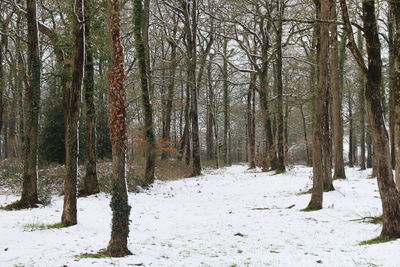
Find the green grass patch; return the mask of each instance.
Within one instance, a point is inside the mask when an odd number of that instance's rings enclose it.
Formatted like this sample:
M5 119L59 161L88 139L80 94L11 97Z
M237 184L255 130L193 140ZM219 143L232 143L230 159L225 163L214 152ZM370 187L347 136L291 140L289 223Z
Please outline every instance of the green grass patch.
M30 231L43 230L54 229L58 229L68 227L63 224L64 223L49 224L51 225L39 223L32 223L30 224L26 224L24 227L25 230Z
M360 242L359 245L371 245L384 243L389 242L396 240L396 238L385 238L377 237L379 238L375 238L370 240Z

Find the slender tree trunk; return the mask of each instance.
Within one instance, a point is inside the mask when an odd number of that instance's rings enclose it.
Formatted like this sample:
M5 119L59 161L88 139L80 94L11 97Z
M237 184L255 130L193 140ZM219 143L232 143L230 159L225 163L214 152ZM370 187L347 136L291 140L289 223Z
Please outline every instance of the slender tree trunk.
M366 134L365 131L365 89L364 76L361 69L360 71L359 69L359 100L358 102L359 106L358 110L359 114L359 118L360 142L360 162L359 160L361 170L365 170L366 168L366 164L365 152L366 154L365 139ZM361 33L359 30L358 35L358 47L361 53L363 54L363 41Z
M277 61L276 65L277 93L277 106L276 104L277 112L276 110L277 116L276 115L277 122L277 158L276 173L281 173L285 172L284 144L284 127L283 104L283 92L282 69L282 19L284 11L284 1L280 0L277 0L279 16L278 15L277 36Z
M144 131L147 143L146 156L146 164L144 182L143 186L148 186L154 182L155 175L154 177L156 154L156 143L153 124L153 115L152 106L150 100L150 84L148 68L145 62L148 62L144 37L148 34L143 32L143 24L146 20L144 11L141 0L134 0L134 29L135 41L136 55L138 59L138 64L140 75L142 94L142 101L144 112L144 121L145 119L144 127L145 127Z
M211 62L213 58L214 57L210 56L210 61L207 67L207 73L208 79L207 88L208 86L207 95L207 124L206 135L207 155L207 159L210 160L214 159L214 140L213 127L214 123L213 110L213 103L214 95L213 91L212 74L212 67Z
M307 165L310 166L311 166L311 157L310 153L309 144L307 133L307 125L306 120L303 109L303 105L300 105L301 117L302 115L303 128L305 143L306 149Z
M73 23L74 47L75 49L74 54L72 74L72 84L68 91L66 103L66 130L65 139L66 161L66 175L64 185L64 203L62 217L61 221L65 226L69 226L77 224L77 183L78 137L78 125L81 101L81 93L83 77L84 67L85 45L84 38L85 33L83 21L84 21L84 0L74 0L72 6L75 16L73 16Z
M333 137L333 152L334 172L333 179L342 179L346 178L344 166L343 151L343 132L342 109L342 98L343 92L341 86L340 88L339 65L338 51L339 47L337 33L337 24L332 23L330 27L331 38L330 59L330 73L332 93L333 100L332 107L332 119L333 123L332 127ZM336 1L330 0L330 7L331 19L336 20L337 18L336 5Z
M109 43L111 54L111 62L110 71L108 76L109 90L109 132L112 145L112 197L111 201L112 215L112 222L111 237L107 249L107 254L113 257L122 257L131 254L127 246L129 231L129 222L130 208L128 200L125 171L127 131L126 126L126 114L124 80L125 79L124 68L124 60L123 49L121 44L120 23L120 7L119 0L107 0L108 12L108 21Z
M348 97L348 108L349 126L349 150L348 154L349 162L349 167L354 167L354 150L353 152L354 144L353 146L354 138L354 133L352 108L352 102L350 89L349 88Z
M324 134L325 123L325 119L327 115L326 102L326 98L328 90L328 64L327 60L329 55L329 24L326 22L321 22L319 26L318 42L319 44L318 55L319 77L317 90L315 94L314 107L315 107L313 128L313 185L311 201L308 206L308 209L317 210L322 208L324 185L324 175L326 175L327 162L324 162L324 150L326 142L329 142ZM329 20L329 0L321 0L320 7L317 4L317 18L324 20Z
M95 148L96 144L95 129L95 117L96 115L94 101L94 73L93 50L91 38L91 21L93 17L90 0L85 0L84 6L85 10L85 52L86 54L84 82L84 93L86 108L86 152L87 156L86 167L86 174L84 178L83 188L80 192L80 196L86 196L98 193L99 191L96 167L96 155Z
M165 120L165 124L163 128L162 137L163 141L166 143L167 147L171 147L171 139L170 135L171 129L171 118L173 105L173 101L175 84L175 80L177 65L177 48L174 42L170 42L171 52L171 61L169 77L168 90L168 94L166 103ZM162 159L167 159L169 155L168 150L164 149L161 156ZM174 40L176 36L177 26L175 26L173 34Z
M252 122L254 121L254 116L252 106L253 95L255 91L254 86L255 88L256 80L256 76L255 74L251 74L250 80L250 84L247 96L247 118L248 140L248 152L249 168L254 168L256 167L255 162L255 130L253 126L256 125Z
M223 49L224 57L222 70L223 88L224 117L224 125L223 146L223 158L225 165L228 165L229 160L228 157L229 157L228 153L229 149L228 147L229 143L228 138L229 140L230 122L229 113L230 101L229 97L228 70L227 53L228 45L228 41L229 40L225 39L223 45Z

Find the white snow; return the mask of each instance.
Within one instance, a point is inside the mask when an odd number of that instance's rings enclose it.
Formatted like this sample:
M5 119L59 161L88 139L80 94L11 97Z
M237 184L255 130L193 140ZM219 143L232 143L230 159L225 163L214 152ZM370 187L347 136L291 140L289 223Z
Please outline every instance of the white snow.
M324 194L324 209L316 212L299 211L306 207L311 195L298 194L311 186L311 168L295 167L280 175L249 171L243 166L235 166L221 170L207 171L200 177L169 182L157 182L152 189L143 193L128 195L132 207L129 246L134 255L123 258L82 259L75 256L85 253L95 253L106 246L109 239L111 214L109 206L110 196L103 194L78 200L78 225L69 228L31 231L27 224L53 224L60 221L62 206L62 197L56 197L50 206L29 210L11 212L0 210L0 266L134 266L140 264L144 266L289 266L400 266L400 241L374 245L362 246L358 243L379 236L381 226L353 220L368 216L377 216L381 214L381 206L375 179L368 179L369 172L362 172L355 169L346 169L349 180L334 181L335 191ZM0 206L16 200L18 196L0 195Z

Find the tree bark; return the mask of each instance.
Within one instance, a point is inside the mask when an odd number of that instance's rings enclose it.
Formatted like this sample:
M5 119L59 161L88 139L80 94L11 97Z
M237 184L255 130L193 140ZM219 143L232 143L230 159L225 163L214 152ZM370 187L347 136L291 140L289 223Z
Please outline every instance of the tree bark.
M224 119L224 123L223 146L223 158L225 165L229 165L229 153L228 155L229 147L229 138L230 126L229 109L230 103L228 73L227 51L228 47L228 41L229 40L225 39L223 45L223 53L224 55L222 71L223 87Z
M87 157L86 166L86 174L84 178L83 187L79 193L81 197L99 193L98 181L97 178L96 153L95 149L96 145L95 124L95 119L96 113L94 101L94 73L93 50L91 38L91 21L93 17L90 0L85 0L84 4L85 12L85 50L86 56L84 82L84 93L86 108L86 153Z
M330 59L330 73L332 93L333 102L332 105L332 116L333 148L333 158L334 172L333 179L342 179L346 178L344 166L343 151L343 132L342 109L342 100L343 92L341 86L340 88L339 65L338 51L339 47L337 33L337 24L332 23L330 27L331 38ZM330 12L332 21L337 19L336 5L336 1L330 0Z
M394 119L394 140L395 154L391 156L396 159L400 159L400 4L397 0L396 2L390 2L391 8L394 12L395 18L394 22L395 26L395 34L393 51L394 57L393 89ZM397 189L400 192L400 164L395 164L395 178Z
M134 30L136 54L138 61L142 93L142 103L144 111L144 132L147 144L146 153L146 162L144 182L142 186L146 187L150 185L154 182L155 176L156 146L156 142L154 133L152 105L150 101L150 87L151 87L149 78L150 74L147 66L148 58L146 51L145 38L143 37L148 35L143 32L143 25L147 19L143 8L141 0L134 0Z
M37 17L36 0L27 0L27 9L28 41L28 85L25 92L25 99L26 129L24 141L24 156L23 160L24 164L23 177L23 183L22 196L20 202L20 207L33 207L38 203L37 182L38 178L37 173L37 163L38 147L37 143L38 135L38 126L40 103L40 93L41 67L39 47L39 40L37 24Z
M349 36L349 47L361 69L363 70L366 83L366 90L365 90L368 114L371 126L372 140L374 148L374 155L376 162L377 177L378 185L382 203L383 213L383 224L381 233L379 238L385 240L389 238L400 238L400 196L395 185L390 158L390 149L388 133L385 126L384 119L384 113L381 100L382 90L382 71L381 48L375 11L375 0L364 0L362 3L363 16L362 17L368 57L368 64L365 64L360 52L357 48L354 39L345 0L340 0L341 8L346 31Z
M248 141L248 151L249 157L248 155L249 167L251 169L256 167L255 162L255 130L254 126L255 126L254 120L255 118L252 106L252 104L254 97L256 82L256 75L251 73L250 78L250 83L248 92L247 97L247 119Z
M74 0L72 3L72 10L74 11L72 31L74 38L74 54L72 74L72 83L67 93L66 106L66 130L65 139L66 161L66 175L64 183L64 203L61 221L65 226L69 226L77 224L77 186L78 134L78 125L81 101L81 93L84 68L85 44L84 38L85 32L83 21L84 21L84 0Z
M162 138L166 145L166 148L171 147L171 139L170 135L171 129L171 119L173 104L176 71L178 62L177 61L177 45L173 42L169 42L171 49L171 61L169 77L168 90L166 104L165 119L165 123L162 130ZM162 152L161 159L167 159L169 155L169 151L164 148ZM172 38L175 39L177 30L177 23L174 29Z
M359 100L358 102L359 106L358 110L359 116L359 120L360 142L360 158L359 163L361 171L366 169L366 161L365 152L366 154L365 139L366 134L365 131L365 89L364 76L361 70L359 70ZM363 42L361 32L360 30L358 33L358 46L361 53L362 55L363 53Z
M276 114L277 112L277 158L276 173L281 173L285 172L284 144L284 127L283 104L283 92L282 69L282 19L284 11L284 1L280 0L277 0L278 10L279 14L278 18L277 33L277 53L276 57L277 61L276 66L277 103L276 107L277 109Z
M319 26L318 37L319 42L318 57L319 77L317 91L315 92L314 107L315 107L313 129L313 186L311 200L308 206L308 209L313 210L317 210L322 208L324 185L324 176L328 172L326 171L327 165L326 158L324 158L324 152L325 144L330 141L325 139L328 137L324 134L325 123L325 119L327 115L326 100L328 89L328 61L327 61L329 54L329 24L326 22L321 22ZM320 7L317 6L317 17L325 21L329 20L329 0L321 0Z
M110 205L112 209L112 223L111 236L106 253L113 257L122 257L131 254L127 246L129 231L129 218L131 206L129 206L128 199L125 173L126 153L127 140L125 95L124 82L125 77L124 70L124 60L123 49L121 44L120 23L120 7L119 0L107 0L108 12L108 21L109 43L111 54L111 64L108 77L109 91L109 132L112 145L112 199Z

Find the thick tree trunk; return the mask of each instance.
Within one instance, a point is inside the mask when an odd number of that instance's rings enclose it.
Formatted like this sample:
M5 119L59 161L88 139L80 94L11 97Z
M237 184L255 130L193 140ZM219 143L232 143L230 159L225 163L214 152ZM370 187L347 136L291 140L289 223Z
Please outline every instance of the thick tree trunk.
M85 8L85 51L86 55L84 85L84 93L86 108L86 153L87 157L86 162L86 174L84 178L83 188L80 192L80 196L86 196L98 193L99 189L97 177L96 154L95 148L96 146L95 123L95 118L96 114L94 100L94 73L93 50L91 38L91 21L93 17L90 0L85 0L84 6Z
M397 160L400 159L400 4L397 0L396 2L391 3L391 8L394 12L395 16L395 29L394 48L393 46L394 54L394 71L393 84L394 124L394 140L395 154L391 156ZM400 164L395 164L395 178L397 189L400 192Z
M325 123L325 119L327 115L326 100L328 89L328 63L327 59L329 58L329 24L326 22L321 22L319 26L318 43L319 41L318 57L319 75L317 91L315 93L314 106L315 110L314 114L313 133L313 186L311 200L308 206L308 209L317 210L322 208L324 185L324 176L327 172L326 169L328 165L324 156L324 152L325 144L330 141L325 139L327 137L324 133ZM324 20L329 20L329 0L321 0L320 8L317 4L317 18Z
M107 249L107 254L113 257L122 257L131 254L127 246L129 231L129 218L131 206L129 207L125 174L126 148L127 135L126 122L126 115L125 96L124 81L125 77L124 70L124 58L120 32L120 16L119 18L120 7L119 0L107 0L108 12L108 21L109 43L111 54L111 62L110 71L108 76L109 90L109 132L112 145L112 198L111 202L112 214L112 224L111 237Z
M332 23L330 27L331 38L330 59L330 73L332 93L333 102L332 105L332 116L333 148L333 158L334 172L333 179L342 179L346 178L344 166L343 151L343 132L342 109L342 98L343 92L340 87L339 64L338 51L339 47L337 33L337 24ZM336 1L330 1L330 12L332 21L337 19L336 5Z
M37 17L36 0L27 0L27 12L28 38L28 85L25 92L26 126L24 149L24 156L23 160L24 164L23 177L23 183L22 196L20 202L20 207L30 207L34 206L38 203L37 182L37 163L38 148L37 144L38 134L38 124L40 104L40 84L41 66L39 48L39 40L37 24Z
M155 178L156 143L153 124L153 115L152 106L150 100L150 87L151 87L149 78L150 74L146 62L148 62L145 43L145 37L147 33L142 32L143 28L142 26L146 19L141 0L134 0L134 29L135 41L136 55L138 59L138 64L140 75L142 94L142 102L144 113L144 132L147 144L146 153L146 162L144 182L142 186L146 187L153 183Z
M61 221L65 226L69 226L77 224L77 183L78 137L78 124L80 111L82 82L83 80L85 47L84 36L85 32L83 23L84 19L84 0L73 0L72 9L76 15L73 21L73 27L72 31L74 36L74 54L72 74L72 84L67 93L66 108L66 130L65 139L66 161L66 175L64 183L64 203L62 217Z
M390 151L389 138L384 121L384 113L382 105L382 71L381 48L375 11L375 0L364 0L362 4L363 15L362 17L368 57L368 64L365 63L360 52L357 48L354 39L345 0L340 0L345 27L346 32L350 35L350 39L349 47L359 65L364 72L366 83L366 98L368 114L371 126L372 140L374 148L374 155L376 166L378 185L382 203L383 213L383 227L379 238L384 240L390 238L400 238L400 196L395 185L390 158Z
M5 53L5 49L7 41L7 35L3 34L2 36L1 34L0 49L0 133L2 132L3 126L3 118L4 106L3 97L5 89L5 74L3 65L5 64L5 60L3 57ZM3 21L0 21L3 25L2 30L4 31L5 26ZM0 157L1 155L1 148L0 150Z
M192 152L192 176L197 176L201 174L200 140L199 135L198 110L198 86L196 77L197 63L197 11L197 0L193 0L189 3L185 1L181 1L184 19L184 27L186 35L187 57L187 65L188 85L190 89L190 110L191 130Z

